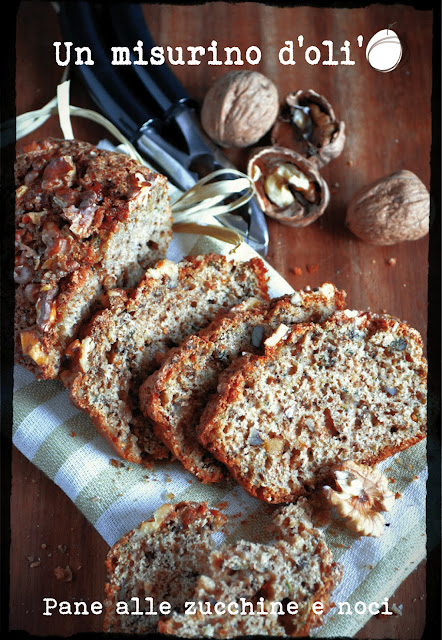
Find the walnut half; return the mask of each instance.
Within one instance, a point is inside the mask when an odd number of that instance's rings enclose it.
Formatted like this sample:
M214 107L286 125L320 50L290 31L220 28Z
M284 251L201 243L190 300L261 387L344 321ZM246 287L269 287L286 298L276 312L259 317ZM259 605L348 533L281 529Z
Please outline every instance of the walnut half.
M288 226L302 227L312 223L324 212L329 202L330 196L328 186L319 173L306 158L291 149L276 146L255 148L248 161L247 172L254 184L258 201L267 215Z
M390 511L395 500L395 494L388 489L388 481L379 470L348 460L331 468L335 478L336 490L329 487L324 487L324 493L329 503L336 508L337 513L346 520L346 527L363 536L379 537L384 531L384 519L380 512L385 511Z

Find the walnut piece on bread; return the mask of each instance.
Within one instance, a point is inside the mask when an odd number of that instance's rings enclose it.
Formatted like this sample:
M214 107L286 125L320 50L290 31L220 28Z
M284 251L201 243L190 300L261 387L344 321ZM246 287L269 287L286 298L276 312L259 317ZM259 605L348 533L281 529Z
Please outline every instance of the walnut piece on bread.
M86 142L51 138L25 146L17 156L15 166L16 201L15 206L15 270L16 296L15 331L16 360L41 378L57 378L69 359L65 350L76 337L80 327L100 305L103 294L117 286L130 287L135 286L147 267L152 265L165 256L171 239L172 218L167 189L167 179L123 154L100 149Z
M333 466L332 471L335 479L336 489L326 486L324 490L325 495L330 504L335 507L338 514L344 518L347 528L363 536L379 537L384 532L384 519L380 511L390 511L395 501L395 495L388 487L387 478L377 469L347 459L341 464Z

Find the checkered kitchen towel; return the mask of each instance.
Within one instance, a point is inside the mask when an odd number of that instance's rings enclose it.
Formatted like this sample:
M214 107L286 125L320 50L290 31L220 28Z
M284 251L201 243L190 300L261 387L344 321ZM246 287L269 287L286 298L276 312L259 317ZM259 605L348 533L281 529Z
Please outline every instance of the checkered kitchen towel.
M176 462L158 462L147 468L124 462L115 463L117 456L97 433L88 417L70 405L67 390L57 381L38 381L25 369L16 366L15 375L13 441L16 447L64 491L110 545L145 519L149 519L162 503L185 500L206 501L213 506L222 504L230 522L228 541L243 537L258 541L264 539L265 524L269 517L267 505L250 496L232 481L220 486L207 486L202 484ZM367 604L387 599L426 555L425 510L427 467L424 442L383 462L380 466L388 477L394 479L394 489L401 493L401 498L395 501L392 511L386 514L385 533L378 539L355 537L334 520L326 529L326 538L335 560L344 564L344 577L331 598L336 603L349 602L353 613L349 616L347 607L335 608L329 613L323 626L313 634L320 637L352 636L364 625L370 616ZM167 257L175 261L190 253L227 253L232 247L211 238L176 233ZM293 289L269 265L270 293L274 296L290 293ZM247 260L256 255L251 248L244 244L234 253L239 260Z

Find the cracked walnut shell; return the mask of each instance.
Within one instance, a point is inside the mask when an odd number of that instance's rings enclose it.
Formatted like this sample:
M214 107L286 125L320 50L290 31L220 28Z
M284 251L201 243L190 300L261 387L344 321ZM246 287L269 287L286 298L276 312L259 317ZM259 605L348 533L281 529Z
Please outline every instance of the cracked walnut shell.
M271 138L272 144L290 148L307 158L315 167L319 169L341 154L345 143L345 122L337 120L332 106L323 96L312 90L301 90L289 94L272 129Z
M243 148L253 145L265 135L272 126L277 116L279 108L279 98L277 88L271 80L259 72L251 71L231 71L220 77L208 91L204 99L201 110L201 124L208 136L219 145L223 147L236 147Z
M335 507L338 514L345 519L347 528L363 536L379 537L384 531L384 519L380 512L385 511L390 511L395 501L395 494L388 489L388 481L378 469L370 467L348 460L339 465L335 465L331 470L335 477L336 491L330 487L324 487L325 496L331 505Z

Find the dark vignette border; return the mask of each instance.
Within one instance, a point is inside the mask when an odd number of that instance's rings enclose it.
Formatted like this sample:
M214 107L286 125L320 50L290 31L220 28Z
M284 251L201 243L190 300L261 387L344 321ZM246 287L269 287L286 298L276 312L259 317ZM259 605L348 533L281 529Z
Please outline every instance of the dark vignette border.
M428 420L429 434L427 447L429 471L427 510L427 620L423 638L441 637L440 603L441 599L440 569L441 563L440 535L441 531L441 417L440 411L441 387L441 145L441 4L439 0L398 0L397 4L409 5L418 10L433 10L433 65L431 177L431 207L429 249L428 306L428 331L429 393ZM15 155L15 140L0 148L1 194L1 346L1 444L0 495L2 496L0 526L1 558L0 595L0 628L11 636L17 636L15 632L8 632L9 611L10 490L11 486L12 418L13 356L13 305L14 295L13 272L14 222L14 189L13 166ZM12 0L8 5L9 11L2 13L1 28L1 76L2 90L0 95L1 113L1 123L15 117L15 40L16 18L20 0ZM311 0L306 2L268 1L262 3L281 7L298 6L345 8L359 8L373 4L392 5L397 3L384 0L358 2L334 1L324 2ZM175 4L177 0L157 1L156 4ZM206 0L193 0L185 4L203 4ZM234 3L238 0L223 0Z

